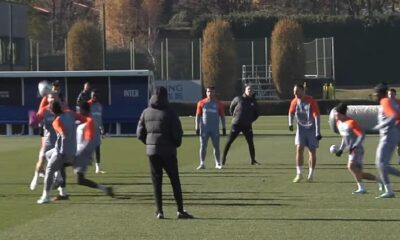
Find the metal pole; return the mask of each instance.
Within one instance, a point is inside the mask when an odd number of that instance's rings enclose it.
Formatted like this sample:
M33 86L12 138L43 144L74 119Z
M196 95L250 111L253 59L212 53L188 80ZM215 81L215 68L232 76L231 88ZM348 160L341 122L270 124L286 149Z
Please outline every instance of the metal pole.
M105 2L103 2L102 5L103 23L102 22L103 32L103 70L107 69L106 68L107 49L106 38L106 17L105 6Z
M13 71L13 63L14 59L13 46L13 10L13 6L10 2L9 5L9 57L9 65L10 71Z
M32 39L29 39L29 45L30 51L29 49L30 54L29 59L30 57L30 71L33 71L33 43Z
M161 41L161 63L160 61L161 65L161 80L164 80L164 43L165 42Z
M326 72L326 51L325 46L326 48L325 42L326 38L323 38L323 53L324 69L324 75L325 79L327 75Z
M135 70L135 41L136 40L132 39L132 69Z
M266 37L264 40L265 56L265 76L268 83L269 74L268 67L268 41Z
M129 69L132 70L133 66L132 68L132 39L129 43L129 49L130 63L129 61L130 65Z
M25 96L24 92L25 93L24 78L19 79L21 80L21 94L22 106L25 106Z
M318 39L315 39L316 44L315 42L315 44L316 48L315 46L316 50L315 48L316 52L316 71L317 75L316 73L317 79L319 75L318 60Z
M67 43L67 39L65 39L64 42L64 51L65 51L64 55L65 55L64 60L65 64L64 62L65 67L65 71L69 70L68 69L68 52Z
M335 70L335 60L334 55L335 57L334 50L334 37L331 37L331 41L332 41L331 43L332 47L331 52L332 50L332 73L334 85L334 88L333 99L336 99L336 87Z
M191 77L193 81L194 77L194 55L193 57L194 53L194 49L193 40L191 40Z
M252 78L254 78L254 41L251 41L251 64L252 74Z
M169 73L168 58L168 38L166 38L166 80L170 79L169 78Z
M200 37L199 39L199 61L200 59L199 64L199 79L201 83L202 86L202 41Z
M36 71L39 71L39 42L37 42L36 45Z

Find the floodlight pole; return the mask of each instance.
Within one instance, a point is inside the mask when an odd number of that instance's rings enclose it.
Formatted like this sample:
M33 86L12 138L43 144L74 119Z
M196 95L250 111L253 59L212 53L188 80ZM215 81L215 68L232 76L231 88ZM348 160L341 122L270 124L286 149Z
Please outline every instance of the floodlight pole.
M106 68L106 61L107 55L106 50L107 52L106 37L106 16L105 7L105 3L103 0L102 6L103 22L102 21L103 39L103 70L107 69Z

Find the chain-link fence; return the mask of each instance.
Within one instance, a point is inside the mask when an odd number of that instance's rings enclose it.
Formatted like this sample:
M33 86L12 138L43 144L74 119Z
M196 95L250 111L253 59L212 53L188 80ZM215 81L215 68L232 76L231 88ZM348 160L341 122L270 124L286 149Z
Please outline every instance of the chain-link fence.
M155 79L162 80L188 80L201 79L201 39L179 39L167 38L156 41L153 46L148 48L136 47L133 40L128 48L113 50L106 50L105 69L112 70L143 69L148 69L153 70ZM306 60L306 73L305 77L314 78L327 78L334 79L334 45L333 38L321 38L304 44ZM246 74L250 74L254 76L255 72L254 70L255 66L265 66L266 69L270 64L270 43L268 38L263 39L236 39L236 45L238 60L238 81L244 65L251 68L246 67ZM42 49L47 47L31 42L29 45L29 70L35 71L39 70L43 71L66 70L68 65L64 49L55 54L47 54Z

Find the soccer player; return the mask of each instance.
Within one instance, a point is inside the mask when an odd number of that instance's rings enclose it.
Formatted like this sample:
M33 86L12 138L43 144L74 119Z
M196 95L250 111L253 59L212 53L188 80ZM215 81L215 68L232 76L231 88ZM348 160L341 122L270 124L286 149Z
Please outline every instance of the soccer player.
M400 112L400 99L396 98L396 94L397 94L395 89L394 88L390 88L388 92L388 96L392 101L392 102L396 107ZM400 164L400 136L399 138L399 142L397 146L397 152L398 160L398 164ZM398 129L398 133L400 134L400 118L396 120L396 125Z
M355 194L363 194L367 192L364 184L363 179L376 181L381 182L375 176L369 173L364 172L363 169L364 152L363 143L365 136L364 132L356 121L346 115L347 111L347 105L342 103L341 103L335 107L336 112L335 113L336 123L339 133L342 137L342 141L336 156L340 157L345 149L349 150L348 162L347 167L349 171L354 177L359 188L351 193Z
M51 149L54 148L55 142L57 138L56 134L52 125L54 118L55 118L53 112L50 110L48 105L43 105L39 110L36 115L38 119L42 120L43 135L41 144L41 148L39 152L39 157L35 169L34 176L31 182L30 187L31 191L35 189L37 185L39 176L43 170L46 160L45 153ZM51 91L46 97L46 102L51 104L55 101L59 101L57 93Z
M89 82L86 82L83 89L79 94L77 98L76 102L77 110L82 102L86 102L90 100L91 96L91 86Z
M222 167L220 156L219 139L219 123L221 118L222 127L222 131L224 136L226 135L226 129L224 109L223 103L218 100L215 95L215 87L206 87L206 93L207 97L201 100L197 104L195 127L196 133L200 138L200 164L197 168L197 170L201 169L205 169L205 163L206 151L209 137L211 137L212 142L214 149L215 168L221 169Z
M305 95L303 85L299 84L296 84L293 90L295 98L291 101L288 115L289 123L289 130L293 132L293 124L294 118L296 115L297 123L297 128L295 140L296 150L296 176L293 180L294 184L300 182L303 178L302 174L304 158L304 147L308 148L309 159L308 163L309 169L307 180L311 182L313 179L314 170L316 165L316 150L319 146L319 141L322 137L320 131L320 114L318 106L315 100L310 96Z
M143 142L146 146L146 154L148 155L151 171L152 180L157 210L156 211L156 217L159 219L164 219L162 200L162 187L163 169L166 171L171 183L175 200L177 205L177 218L182 219L189 219L194 217L186 212L183 207L183 200L177 160L177 148L181 145L183 132L180 120L176 113L169 106L167 89L163 87L158 87L152 97L151 96L149 107L142 112L137 128L137 138Z
M225 165L227 155L231 145L242 131L247 142L250 154L251 160L251 165L259 164L255 158L255 149L253 140L253 136L252 123L259 117L258 105L254 95L253 90L250 85L246 85L244 94L242 96L238 96L233 99L230 106L230 112L233 116L231 129L230 134L223 153L222 164Z
M71 164L75 157L77 147L76 130L75 121L78 120L82 122L86 122L86 118L69 110L63 110L60 102L56 101L49 106L55 116L55 120L53 121L52 125L57 135L57 139L54 148L46 152L47 163L43 193L37 202L39 204L50 203L50 193L54 178L54 175L56 171L62 170L66 164ZM66 190L63 186L59 189L61 198L67 198L68 194L67 195ZM64 176L64 185L66 180Z
M380 138L376 153L376 166L378 170L381 180L384 184L385 192L378 196L377 198L393 198L395 195L390 182L389 178L389 174L400 176L400 171L395 168L390 166L390 162L393 152L395 148L398 143L398 129L396 125L396 122L399 117L399 110L395 108L394 102L389 99L387 95L388 90L388 86L385 84L379 84L374 88L375 94L380 104L378 115L378 124L373 128L379 131Z
M95 173L105 173L107 172L101 170L100 163L100 159L101 155L100 153L101 137L104 133L104 128L102 119L102 115L103 109L102 111L102 106L98 100L98 93L96 89L91 90L91 98L88 102L90 106L91 115L93 118L96 124L96 135L98 135L99 136L98 141L99 139L98 144L95 148L95 162L96 160L95 167Z
M90 114L91 111L89 103L83 102L80 106L80 114L85 117L86 117L86 121L80 124L77 128L77 153L72 165L73 165L74 171L77 175L77 183L80 185L101 190L108 196L114 197L114 195L112 187L109 187L98 184L90 180L85 177L86 171L92 155L96 148L99 144L101 136L96 132L98 132L97 127L98 128L96 120Z

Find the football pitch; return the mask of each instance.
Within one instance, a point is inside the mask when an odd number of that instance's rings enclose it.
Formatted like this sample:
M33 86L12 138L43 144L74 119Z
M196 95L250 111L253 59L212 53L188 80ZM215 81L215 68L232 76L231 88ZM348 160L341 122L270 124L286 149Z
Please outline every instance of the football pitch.
M377 184L367 181L368 194L356 196L350 193L357 188L346 168L347 152L340 158L330 154L328 149L331 144L339 144L341 139L328 128L326 115L322 119L322 138L317 156L317 166L313 183L292 183L295 171L294 133L287 131L287 116L260 117L254 127L255 135L256 159L263 165L251 166L247 145L242 135L233 143L224 170L214 169L211 141L209 144L205 170L197 171L199 142L193 131L193 118L182 118L185 134L182 145L178 152L178 157L185 209L196 217L192 220L176 220L176 208L168 178L164 174L164 211L166 219L158 221L155 217L155 209L149 167L144 145L134 137L107 137L102 142L102 163L106 174L94 174L94 167L89 168L88 178L114 187L116 198L110 198L95 190L76 185L71 169L67 170L70 200L43 205L35 204L42 192L42 184L34 191L28 190L39 148L39 137L0 137L0 239L172 239L360 239L398 239L400 232L400 198L376 200L378 193ZM368 135L365 142L365 171L377 174L374 163L378 135ZM391 176L396 194L400 197L400 179ZM226 137L221 137L221 152L226 141ZM397 165L397 157L393 156L392 164Z

